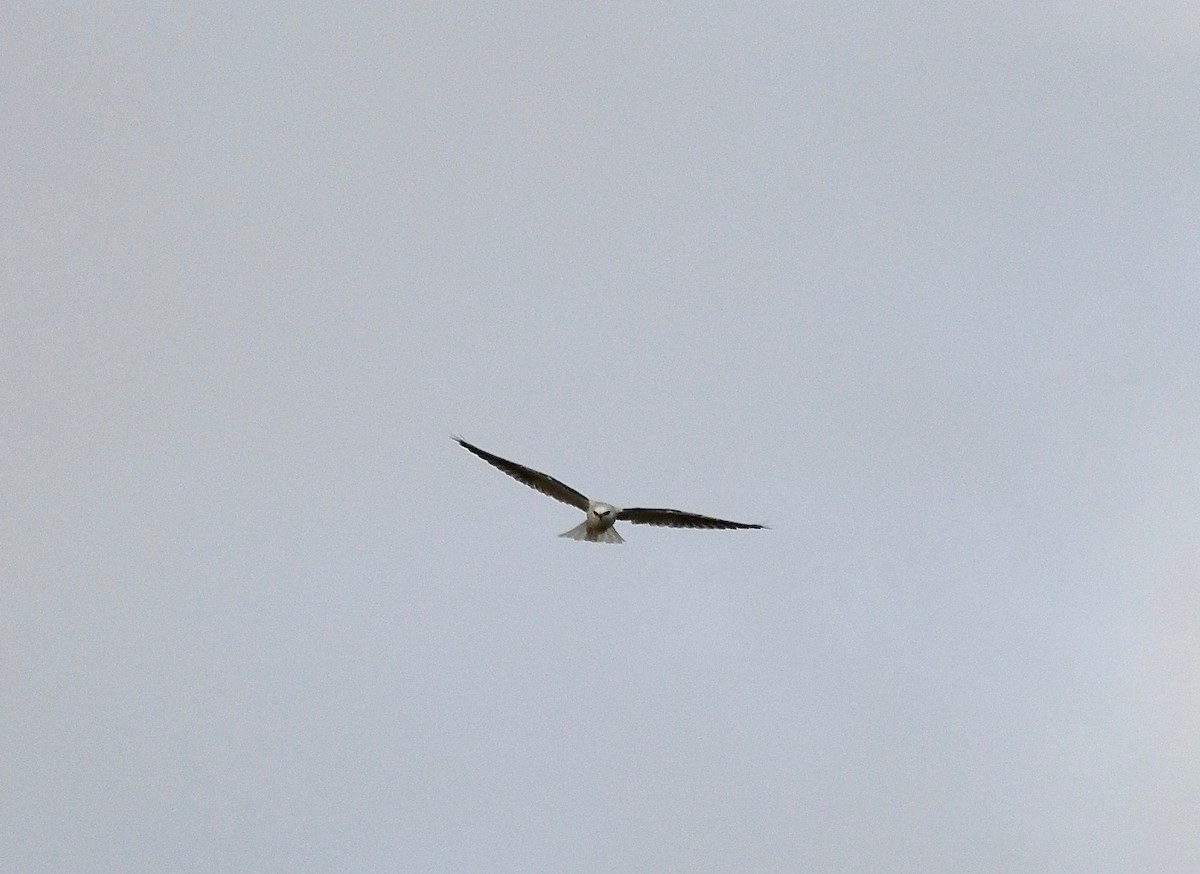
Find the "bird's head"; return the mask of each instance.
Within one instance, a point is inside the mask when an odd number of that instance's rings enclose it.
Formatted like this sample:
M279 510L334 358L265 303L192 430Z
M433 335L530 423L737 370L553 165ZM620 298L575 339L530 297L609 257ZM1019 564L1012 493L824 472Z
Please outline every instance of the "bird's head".
M595 502L589 508L589 515L598 523L605 525L610 524L616 519L616 511L614 507L605 503Z

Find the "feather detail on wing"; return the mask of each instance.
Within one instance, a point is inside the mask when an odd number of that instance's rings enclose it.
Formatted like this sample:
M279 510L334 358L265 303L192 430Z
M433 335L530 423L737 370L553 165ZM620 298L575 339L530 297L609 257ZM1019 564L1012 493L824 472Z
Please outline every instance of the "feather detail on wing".
M759 524L743 523L720 519L673 509L647 508L626 508L619 511L617 519L633 523L678 528L709 529L761 529L767 527Z
M470 444L460 437L454 436L453 439L464 448L520 482L542 493L559 501L585 511L589 508L589 500L585 496L551 476L494 455Z

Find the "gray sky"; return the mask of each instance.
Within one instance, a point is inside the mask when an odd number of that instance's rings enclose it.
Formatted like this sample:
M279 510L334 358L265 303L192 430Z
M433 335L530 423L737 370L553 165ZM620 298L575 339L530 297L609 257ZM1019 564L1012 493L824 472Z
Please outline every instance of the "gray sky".
M1192 872L1200 865L1200 31L1194 3L887 4L359 4L309 5L31 4L8 12L2 34L0 398L5 414L0 521L0 844L13 871L467 871ZM617 504L664 505L773 525L769 532L681 532L626 526L621 548L558 539L580 516L504 477L449 441L451 432Z

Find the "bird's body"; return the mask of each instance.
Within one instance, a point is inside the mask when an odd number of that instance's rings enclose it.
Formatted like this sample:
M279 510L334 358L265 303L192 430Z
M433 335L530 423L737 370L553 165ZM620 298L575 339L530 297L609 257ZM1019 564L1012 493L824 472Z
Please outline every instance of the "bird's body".
M613 526L616 521L680 528L719 529L763 529L764 525L731 521L673 509L659 508L620 508L604 502L593 501L551 476L494 455L472 445L459 437L453 437L461 446L524 484L555 499L585 511L585 521L559 536L591 542L618 543L625 542Z
M559 536L592 542L621 543L625 541L616 530L614 524L618 517L618 509L609 504L601 502L589 502L584 522Z

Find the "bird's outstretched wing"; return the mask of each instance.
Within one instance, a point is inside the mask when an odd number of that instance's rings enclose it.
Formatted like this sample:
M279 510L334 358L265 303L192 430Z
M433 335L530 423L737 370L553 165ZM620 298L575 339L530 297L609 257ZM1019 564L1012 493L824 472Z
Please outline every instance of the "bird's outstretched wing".
M467 450L524 484L544 494L564 503L585 511L589 508L589 501L587 497L556 479L546 474L489 453L467 442L460 437L454 436L454 440Z
M625 508L618 512L617 519L637 524L644 524L677 528L710 529L763 529L764 525L731 521L673 509L647 508Z

